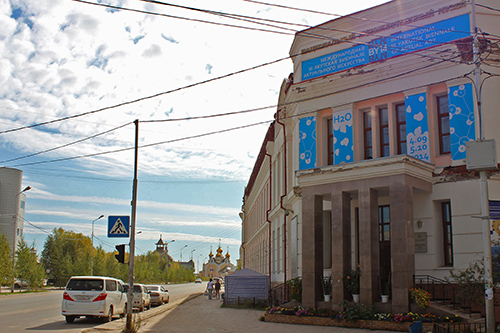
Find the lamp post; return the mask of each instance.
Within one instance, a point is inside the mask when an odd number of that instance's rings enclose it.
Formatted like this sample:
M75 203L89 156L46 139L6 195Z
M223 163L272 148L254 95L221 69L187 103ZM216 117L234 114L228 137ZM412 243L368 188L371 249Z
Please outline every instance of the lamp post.
M104 217L104 215L100 215L100 216L92 221L92 234L91 241L92 245L91 258L91 276L93 276L93 266L94 248L93 244L94 240L94 222Z
M180 260L182 263L182 250L188 246L189 245L185 245L181 248L180 253Z
M204 254L199 254L197 261L198 271L202 271L201 270L199 262L199 258Z
M190 259L193 260L193 252L196 250L194 249L190 251Z
M18 226L18 222L19 216L18 212L20 204L19 205L18 199L19 195L25 192L30 190L31 188L32 187L28 186L23 189L23 190L16 194L15 198L16 204L14 219L13 239L12 240L12 263L13 267L12 268L12 272L14 273L15 267L15 263L16 243L16 237ZM11 292L14 292L14 282L13 280L11 287Z

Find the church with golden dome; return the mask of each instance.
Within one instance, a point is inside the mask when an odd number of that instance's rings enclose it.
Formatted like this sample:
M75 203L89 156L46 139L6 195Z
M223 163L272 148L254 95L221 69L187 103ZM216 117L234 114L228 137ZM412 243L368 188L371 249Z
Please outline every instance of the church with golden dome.
M224 257L220 242L215 257L212 251L210 252L208 262L203 264L203 268L200 272L200 277L208 277L212 278L217 277L222 277L235 271L237 267L230 262L230 255L228 251Z

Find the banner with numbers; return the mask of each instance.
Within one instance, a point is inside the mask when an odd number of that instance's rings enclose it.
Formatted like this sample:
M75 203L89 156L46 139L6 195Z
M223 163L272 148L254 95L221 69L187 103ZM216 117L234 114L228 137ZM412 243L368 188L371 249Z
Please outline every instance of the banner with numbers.
M408 155L427 162L430 162L429 138L426 93L416 94L417 95L406 96L405 101L407 140L407 153Z

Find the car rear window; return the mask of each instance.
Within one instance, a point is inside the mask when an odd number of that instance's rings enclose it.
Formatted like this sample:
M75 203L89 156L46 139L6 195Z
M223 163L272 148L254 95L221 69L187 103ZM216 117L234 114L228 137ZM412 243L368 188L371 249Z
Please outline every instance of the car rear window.
M142 292L141 286L135 285L134 284L133 292L140 293Z
M159 287L157 286L147 286L148 290L153 290L158 291L159 289Z
M114 280L106 280L106 291L116 291L117 289L117 282Z
M104 281L101 279L82 279L74 278L69 281L66 288L68 290L92 291L102 291L104 286Z

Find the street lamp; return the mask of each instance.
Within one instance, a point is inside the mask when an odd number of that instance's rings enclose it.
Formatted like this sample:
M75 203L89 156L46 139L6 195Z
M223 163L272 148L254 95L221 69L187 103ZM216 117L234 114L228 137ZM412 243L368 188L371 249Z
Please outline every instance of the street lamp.
M190 251L190 259L193 260L193 252L196 250L194 249Z
M199 258L204 254L200 253L197 260L198 271L202 271L201 270L199 262Z
M93 276L93 266L94 248L93 244L94 240L94 222L104 217L104 215L102 215L92 221L92 234L91 241L92 245L91 260L91 276Z
M16 235L17 234L18 234L17 228L18 230L18 226L19 212L18 214L20 203L19 205L18 198L21 193L28 191L32 188L28 186L23 189L23 190L16 194L15 198L16 204L16 206L14 218L14 228L13 233L12 250L12 254L13 260L12 259L13 269L13 273L15 269L15 257L17 240ZM14 282L13 280L11 287L11 291L14 292Z
M182 263L182 250L188 246L189 245L185 245L181 248L180 253L180 260Z

